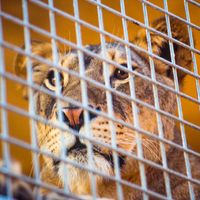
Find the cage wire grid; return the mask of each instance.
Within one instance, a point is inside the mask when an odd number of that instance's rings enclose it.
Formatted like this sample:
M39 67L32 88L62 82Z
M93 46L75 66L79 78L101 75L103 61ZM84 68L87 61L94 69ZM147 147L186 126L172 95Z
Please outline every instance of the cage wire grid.
M144 19L144 24L126 15L125 4L124 0L120 0L120 11L115 10L102 3L101 0L93 1L86 1L96 6L98 18L98 27L95 26L81 19L79 15L79 4L80 0L73 0L73 6L74 14L73 16L55 7L53 0L50 0L46 3L36 0L30 0L30 2L49 11L49 16L50 32L31 24L29 20L28 4L29 0L22 0L23 21L5 12L1 8L0 13L0 65L1 99L0 103L1 111L1 132L0 139L3 144L2 148L4 165L0 169L0 173L6 175L6 186L8 190L7 196L12 200L11 181L13 177L33 185L38 189L41 187L48 189L53 192L75 199L82 199L71 192L65 182L63 190L44 182L40 178L40 166L38 156L40 154L48 156L52 158L61 160L64 164L70 164L90 172L91 189L93 199L97 199L97 192L95 176L96 174L116 182L117 186L116 192L118 199L124 199L122 185L126 185L143 193L143 199L149 199L150 196L160 199L173 199L171 188L169 175L174 175L188 181L190 199L195 199L193 188L193 183L200 186L200 181L192 177L189 159L189 154L200 157L200 153L188 148L185 131L186 125L200 131L200 127L194 123L184 120L180 98L182 97L199 105L200 99L200 92L198 68L195 53L200 55L200 51L194 47L194 41L192 31L193 28L199 31L200 27L190 22L189 3L200 7L198 2L191 0L184 0L184 5L186 16L186 20L170 12L169 13L167 0L163 0L164 9L146 0L138 0L142 4ZM59 157L48 151L39 148L37 142L37 135L36 124L38 121L59 129L63 132L67 130L72 134L88 141L87 149L88 159L88 167L66 158L63 150ZM61 101L65 101L83 109L84 111L84 122L87 131L87 135L81 135L60 123L51 122L35 113L33 93L34 89L56 98L58 109L58 121L62 122L61 105ZM81 80L81 87L82 101L81 103L61 94L59 76L57 72L55 73L56 83L56 92L54 93L35 84L32 78L32 64L31 59L35 59L42 63L46 64L76 77ZM34 177L30 177L12 172L12 166L9 145L14 144L29 150L33 153L33 163ZM30 119L31 135L31 145L9 135L7 111L11 111ZM94 143L110 149L113 153L115 176L109 176L99 171L94 170L93 151L92 150ZM28 87L29 107L28 112L7 102L6 95L6 79L19 83ZM6 71L4 59L4 48L10 49L27 57L27 80L22 79ZM140 170L141 186L122 179L120 175L118 156L119 152L138 161ZM111 145L95 140L92 136L89 123L89 112L108 119L111 132ZM137 155L134 154L117 147L114 122L121 124L136 131ZM53 57L52 62L36 55L31 52L31 37L30 32L32 30L46 36L51 38ZM58 62L58 55L56 42L60 42L77 50L79 62L79 73L62 67ZM108 71L109 65L113 65L122 70L129 73L131 77L129 81L130 91L130 96L116 90L110 86ZM16 23L24 28L24 32L25 50L4 40L2 20L4 19ZM131 101L132 107L132 113L134 120L133 124L127 123L114 117L112 102L112 93ZM124 68L120 65L106 58L106 36L124 45L126 51L128 68ZM145 171L145 164L163 171L164 179L166 190L166 196L160 194L148 189ZM97 87L106 91L106 97L108 113L96 110L88 105L87 83L91 83ZM141 135L145 135L159 141L162 160L162 166L143 157ZM102 61L105 84L102 84L86 76L83 55L85 53ZM147 77L132 70L130 52L130 48L146 53L149 57L151 72L151 78ZM184 152L186 175L168 168L166 153L165 144L175 147ZM139 123L137 105L141 105L151 110L156 112L156 116L158 129L158 135L152 133L141 128ZM70 20L75 23L75 28L77 43L74 43L57 35L56 31L55 14L59 15ZM182 140L182 145L175 143L164 138L161 119L161 115L171 118L180 124L180 129ZM84 26L100 34L100 44L103 52L100 56L84 48L82 40L81 26ZM137 76L152 83L155 105L153 106L136 98L135 89L135 77ZM178 117L160 109L158 94L158 86L175 94L177 103ZM174 89L156 80L154 57L172 67L175 87ZM169 41L171 62L164 59L154 54L152 50L150 32L156 33ZM121 17L123 30L123 39L105 30L103 21L103 9ZM187 25L190 43L190 46L172 38L169 17L171 16L178 19ZM128 32L127 21L132 22L145 29L147 38L148 51L130 42L130 38ZM178 83L177 70L180 70L193 77L196 81L197 99L186 94L180 91ZM192 54L193 72L176 64L175 60L173 42L190 50ZM167 27L167 34L162 33L150 27L149 24L147 5L162 12L165 16ZM41 198L39 192L36 192L36 200ZM66 177L68 172L63 170Z

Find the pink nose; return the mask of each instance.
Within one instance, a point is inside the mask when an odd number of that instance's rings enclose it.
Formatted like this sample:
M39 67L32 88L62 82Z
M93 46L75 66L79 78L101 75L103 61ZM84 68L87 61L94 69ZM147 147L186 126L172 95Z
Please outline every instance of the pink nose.
M79 108L67 108L62 110L66 119L65 118L65 122L67 122L71 128L76 128L74 127L83 125L83 109Z

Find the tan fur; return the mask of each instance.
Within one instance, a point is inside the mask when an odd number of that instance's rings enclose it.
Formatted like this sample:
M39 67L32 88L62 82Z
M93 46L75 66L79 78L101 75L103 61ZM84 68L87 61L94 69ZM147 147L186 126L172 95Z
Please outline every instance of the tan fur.
M44 163L41 170L41 177L43 181L57 185L62 188L66 179L70 191L79 195L91 195L90 176L88 172L68 164L59 163L57 172L52 158L42 155ZM74 145L76 138L68 131L61 131L60 129L38 122L38 139L40 148L48 151L59 157L62 152L61 146L64 144L64 149L69 149ZM57 103L55 99L49 95L35 90L35 104L37 114L55 123L59 123L57 115ZM136 131L121 124L114 122L116 137L116 143L119 148L136 155L137 153ZM132 111L132 103L127 99L123 98L116 94L112 94L112 99L114 115L116 119L124 121L130 125L134 125L135 121ZM91 120L89 125L94 139L111 145L112 138L109 120L104 117L98 116ZM139 123L139 127L143 130L155 135L159 135L158 128L157 115L155 111L137 103ZM65 72L60 72L65 80L62 83L62 95L71 98L76 101L82 102L80 79ZM144 157L149 160L161 164L162 160L159 141L143 134L139 134L141 138ZM109 161L100 154L112 155L112 150L100 145L94 145L94 149L96 149L102 154L94 153L93 159L94 169L110 176L114 176L115 172ZM138 161L126 156L118 154L123 158L124 163L121 167L121 175L122 179L141 185ZM138 76L135 76L135 94L138 99L154 107L154 100L153 87L152 83ZM88 103L95 109L100 108L102 112L108 113L105 90L95 86L91 83L87 83ZM48 73L53 69L33 59L33 79L36 84L43 86L55 93L54 87L49 87ZM99 175L95 175L96 180L97 196L117 199L116 183ZM176 113L176 98L175 94L159 86L158 87L158 96L160 109L173 115ZM163 177L159 170L146 165L145 166L149 189L165 195L165 188L163 182ZM157 81L171 88L174 88L172 68L157 59L154 59ZM131 60L136 72L145 76L151 78L151 74L148 56L143 53L132 49L132 58ZM104 85L103 69L102 61L91 57L85 72L88 77ZM119 44L117 45L111 43L106 45L106 58L122 65L126 63L125 47ZM79 64L77 52L75 50L68 53L59 52L59 64L64 68L79 72ZM168 117L161 115L164 138L180 144L179 133L175 131L175 121ZM109 73L111 86L118 91L130 95L130 90L129 81L130 77L124 80L117 80L114 76L117 67L109 64ZM191 56L190 51L175 44L176 63L190 70L191 64ZM173 37L184 43L189 44L186 28L183 24L172 18L171 23L172 33ZM168 44L167 40L151 32L151 37L153 52L158 56L162 55L164 59L168 59L161 53ZM171 147L165 144L169 164L174 170L178 170L178 164L174 165L176 158L180 160L180 166L184 165L182 153L178 153L178 150ZM44 43L33 43L32 49L33 53L47 59L52 60L51 51L51 45ZM74 151L67 156L67 159L77 162L82 165L88 166L87 153L83 151L77 152ZM134 189L123 185L123 189L124 199L130 200L142 199L141 193ZM19 55L17 58L16 69L17 75L25 75L25 68L26 58ZM143 29L132 42L146 49L147 49L146 35ZM152 26L159 31L167 33L165 19L161 18L153 22ZM174 185L172 189L174 199L178 199L177 190L178 178L172 177ZM84 124L79 131L80 135L87 134ZM60 101L62 108L71 106L68 102ZM98 54L103 55L99 45L93 51ZM183 186L180 193L187 196L189 192ZM178 74L180 83L185 74L178 70ZM154 185L154 181L158 179L161 182L159 188ZM193 167L199 162L196 158L190 162ZM81 142L87 145L87 140L82 138ZM63 171L67 171L68 176L64 178ZM195 173L197 178L200 178L200 171ZM179 172L185 173L182 167ZM200 191L195 187L196 194ZM84 54L84 60L89 56ZM179 156L175 158L171 155Z

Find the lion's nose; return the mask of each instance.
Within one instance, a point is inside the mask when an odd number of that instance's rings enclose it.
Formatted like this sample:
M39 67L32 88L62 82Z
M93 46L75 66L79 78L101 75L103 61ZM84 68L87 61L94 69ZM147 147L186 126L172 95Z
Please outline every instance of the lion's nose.
M62 110L63 114L63 119L64 121L69 127L78 131L83 124L84 122L83 114L83 110L82 108L74 107L67 107Z
M71 128L77 131L79 131L82 125L83 127L84 123L84 112L82 108L76 107L66 107L62 109L63 117L64 122ZM93 113L89 112L89 119L91 120L96 117L97 117L97 115ZM98 107L94 109L99 110L101 109ZM93 106L89 105L90 107L94 108Z

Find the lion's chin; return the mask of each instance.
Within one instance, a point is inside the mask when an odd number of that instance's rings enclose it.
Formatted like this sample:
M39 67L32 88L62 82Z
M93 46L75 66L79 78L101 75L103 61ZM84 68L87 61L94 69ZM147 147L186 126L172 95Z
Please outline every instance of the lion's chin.
M67 164L61 163L58 170L59 178L63 184L63 185L67 183L69 190L74 193L80 195L84 195L91 194L91 188L90 184L91 182L90 173L87 171L83 169ZM110 164L106 159L101 156L96 156L95 154L94 159L94 166L92 169L101 173L105 175L106 176L112 176L113 174L113 170ZM95 174L96 188L98 191L98 188L106 178L97 174ZM84 167L89 167L86 161L83 163L78 163L80 164L86 166ZM72 160L77 161L77 158L71 159L73 158L69 158Z

